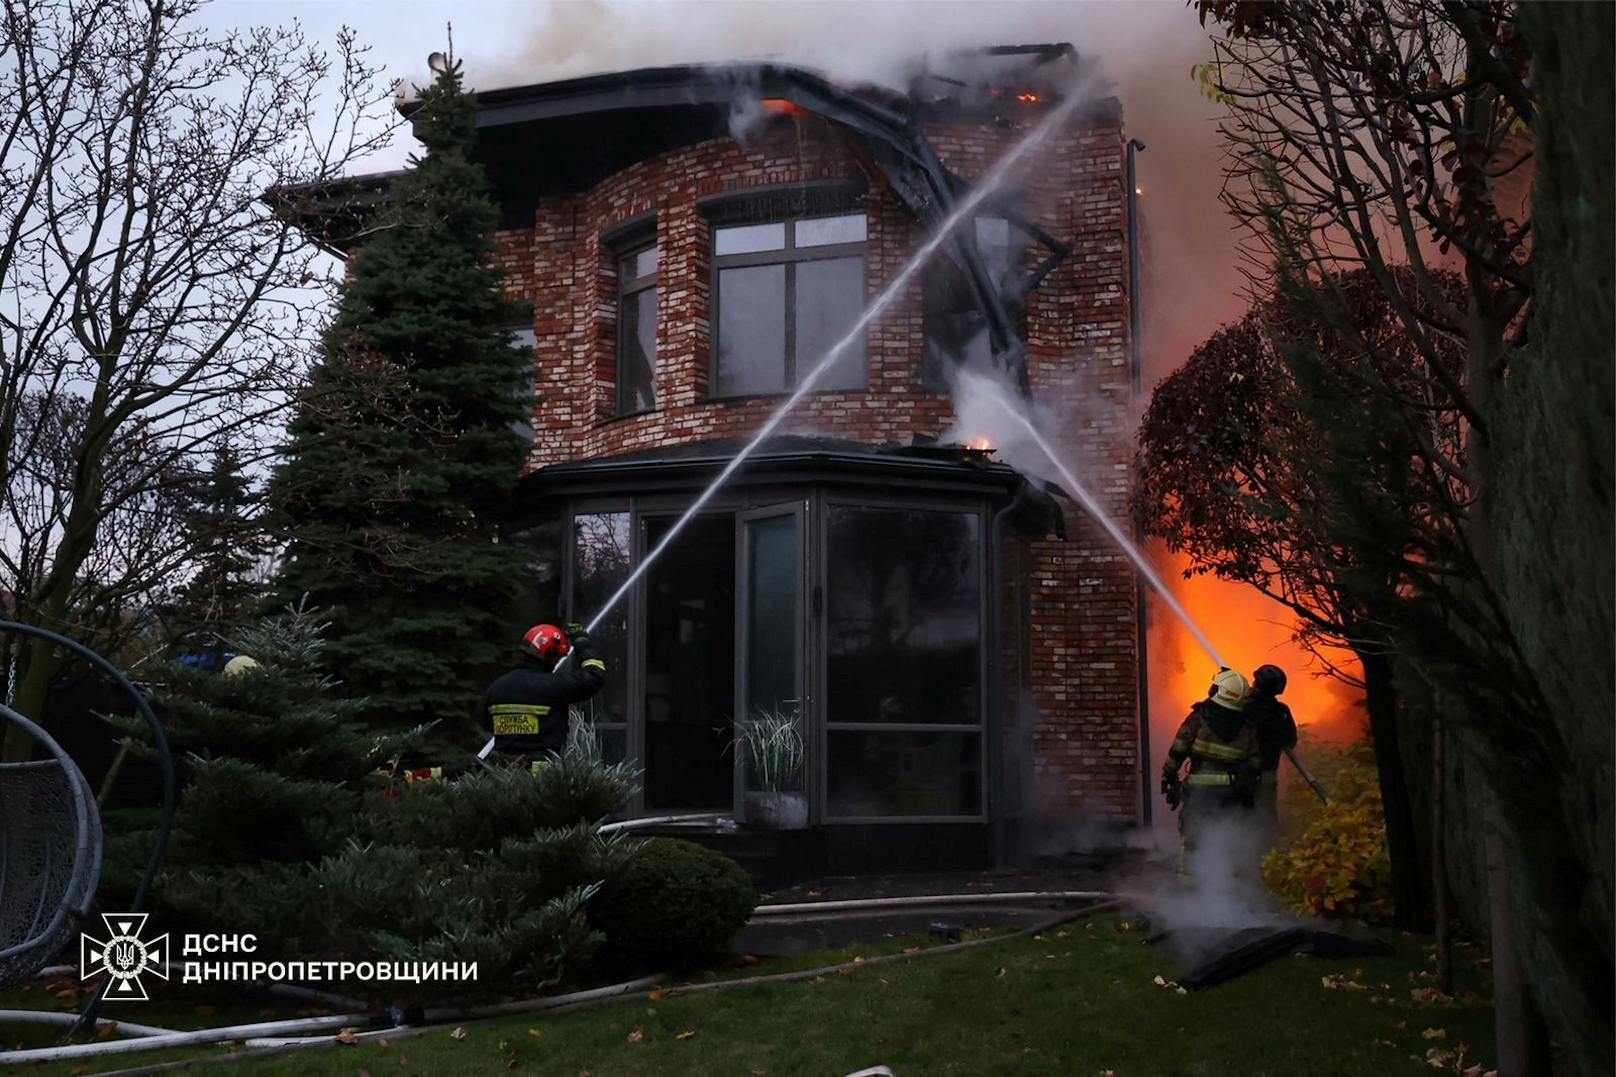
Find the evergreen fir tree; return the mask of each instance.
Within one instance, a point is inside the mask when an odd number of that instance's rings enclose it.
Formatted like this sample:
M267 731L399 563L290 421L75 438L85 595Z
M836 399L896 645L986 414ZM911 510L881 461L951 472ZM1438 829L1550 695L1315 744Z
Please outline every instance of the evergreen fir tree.
M235 447L228 443L215 450L209 471L201 480L191 508L185 514L185 524L197 562L197 571L175 591L164 618L170 643L184 652L218 657L226 650L223 641L243 625L263 596L264 586L256 577L257 568L269 553L269 542L262 522L255 514L258 502Z
M272 506L289 543L277 590L283 599L306 594L333 617L325 667L367 700L360 717L371 726L401 729L429 719L447 719L449 732L468 732L474 700L511 650L507 617L524 561L516 546L497 543L496 527L518 476L527 444L512 428L528 416L521 390L528 384L530 352L510 340L521 309L502 294L491 236L498 220L480 168L469 156L475 133L473 100L462 89L459 65L452 62L424 93L413 126L426 151L394 187L392 206L375 235L352 262L341 305L290 428L288 444L271 486Z

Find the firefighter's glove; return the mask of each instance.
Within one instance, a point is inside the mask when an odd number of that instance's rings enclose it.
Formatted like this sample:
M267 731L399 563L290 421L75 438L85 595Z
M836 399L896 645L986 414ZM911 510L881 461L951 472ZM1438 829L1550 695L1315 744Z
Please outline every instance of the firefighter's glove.
M575 646L587 643L590 637L586 626L579 623L571 623L566 626L566 631L570 641Z
M1182 785L1177 781L1164 778L1161 783L1161 792L1169 810L1176 810L1182 802Z

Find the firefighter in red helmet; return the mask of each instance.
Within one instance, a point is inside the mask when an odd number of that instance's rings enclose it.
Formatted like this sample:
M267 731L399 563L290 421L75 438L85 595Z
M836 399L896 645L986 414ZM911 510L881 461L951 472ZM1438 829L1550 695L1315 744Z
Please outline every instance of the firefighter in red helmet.
M599 692L605 681L605 663L592 647L584 625L570 624L565 631L551 623L531 627L523 636L519 664L495 680L484 693L483 709L494 738L494 758L529 765L565 748L570 705L587 700Z

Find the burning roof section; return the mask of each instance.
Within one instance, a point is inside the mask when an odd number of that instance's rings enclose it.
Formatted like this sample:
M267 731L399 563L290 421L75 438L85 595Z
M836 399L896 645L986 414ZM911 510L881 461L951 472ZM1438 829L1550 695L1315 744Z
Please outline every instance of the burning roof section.
M753 104L783 115L814 114L842 129L872 180L889 186L926 229L942 223L969 185L944 165L925 136L922 121L937 116L962 116L993 124L1009 123L1058 98L1076 77L1076 53L1069 44L997 47L953 56L952 74L929 69L915 77L907 93L875 86L844 87L816 72L776 62L673 66L612 73L477 93L478 154L507 228L529 224L540 199L578 194L642 159L729 133L736 108ZM994 283L968 228L949 249L983 312L995 355L1025 384L1025 369L1010 312L1069 253L1069 247L1005 204L984 208L1017 224L1047 249L1048 256L1029 277L1001 289ZM340 255L362 242L397 173L381 173L324 185L280 188L266 196L280 212ZM408 116L420 103L401 100L399 108ZM1115 101L1104 101L1097 109L1115 109Z

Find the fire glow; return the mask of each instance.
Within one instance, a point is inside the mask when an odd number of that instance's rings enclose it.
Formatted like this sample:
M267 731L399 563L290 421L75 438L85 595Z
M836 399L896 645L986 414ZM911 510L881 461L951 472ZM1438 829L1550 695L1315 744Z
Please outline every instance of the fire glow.
M1272 663L1287 671L1288 683L1284 698L1300 724L1333 741L1354 740L1363 734L1362 692L1335 679L1312 676L1319 664L1292 639L1297 615L1248 586L1204 575L1183 579L1188 557L1173 554L1153 545L1149 552L1175 596L1207 632L1234 667L1250 678L1257 665ZM1215 667L1176 617L1151 615L1149 666L1152 752L1159 756L1192 703L1204 698ZM1342 654L1338 662L1350 674L1357 674L1357 661L1349 654Z
M808 116L808 110L790 100L781 98L762 99L761 105L766 112L776 115L798 118Z

